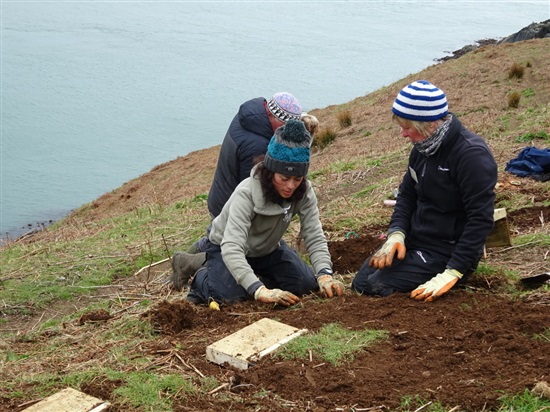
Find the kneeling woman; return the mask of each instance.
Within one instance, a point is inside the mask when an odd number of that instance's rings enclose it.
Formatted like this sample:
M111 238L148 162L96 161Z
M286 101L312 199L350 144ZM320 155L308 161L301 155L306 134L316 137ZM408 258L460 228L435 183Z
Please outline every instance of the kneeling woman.
M303 295L319 290L328 297L344 294L344 285L332 277L332 262L320 220L317 199L310 182L306 178L309 165L311 137L301 121L291 120L277 129L268 146L266 156L251 170L251 176L240 183L224 207L220 215L213 220L206 251L207 259L205 266L199 269L193 279L187 299L195 303L207 303L213 301L220 303L234 303L250 297L265 303L276 303L286 306L298 303ZM282 239L295 214L300 218L301 232L313 269L297 255Z

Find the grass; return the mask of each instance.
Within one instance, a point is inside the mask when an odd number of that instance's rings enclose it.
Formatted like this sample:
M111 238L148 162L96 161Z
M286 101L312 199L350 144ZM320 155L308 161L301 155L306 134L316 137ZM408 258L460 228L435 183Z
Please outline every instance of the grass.
M501 397L502 406L499 410L499 412L541 412L550 410L550 400L542 398L527 390L521 394L515 395L505 395Z
M167 412L172 411L171 402L172 398L190 393L194 393L196 389L189 381L180 375L159 375L146 372L134 372L124 377L126 383L115 390L115 394L123 398L132 406L161 412L165 411Z
M373 330L355 331L349 330L337 324L326 324L317 333L296 338L286 345L285 345L277 356L287 359L291 359L306 360L310 357L314 356L322 361L327 362L335 366L345 363L350 362L354 359L354 354L363 349L387 338L388 334L386 331L378 330Z
M550 134L545 131L540 131L536 132L529 132L519 136L515 139L516 142L521 143L530 143L534 141L535 140L539 139L543 141L550 141Z
M19 313L30 313L44 308L53 302L61 300L70 300L82 295L86 295L121 278L129 277L142 267L171 256L175 250L185 248L202 235L208 223L208 216L203 212L204 202L191 201L179 203L172 207L143 208L112 218L102 220L92 225L99 229L89 236L46 244L36 243L15 243L3 250L0 265L5 294L2 298L5 310L12 314ZM190 228L173 223L181 220L182 210L188 216L197 218L186 221ZM75 232L91 229L75 227ZM62 227L49 229L64 232Z

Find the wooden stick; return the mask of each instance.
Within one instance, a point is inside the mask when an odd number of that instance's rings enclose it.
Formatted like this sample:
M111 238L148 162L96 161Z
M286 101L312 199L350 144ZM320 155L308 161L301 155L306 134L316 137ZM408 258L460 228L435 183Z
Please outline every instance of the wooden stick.
M540 243L543 241L541 240L536 240L538 241L534 241L530 242L520 245L513 246L503 249L489 253L489 255L492 254L500 253L514 249L523 247L528 246L534 244Z
M136 276L140 274L144 271L150 269L150 268L161 264L166 262L170 260L170 258L167 258L157 262L154 262L142 268L133 274Z
M224 388L228 387L229 385L229 383L225 383L221 385L214 389L209 392L208 391L208 395L211 395L219 391Z

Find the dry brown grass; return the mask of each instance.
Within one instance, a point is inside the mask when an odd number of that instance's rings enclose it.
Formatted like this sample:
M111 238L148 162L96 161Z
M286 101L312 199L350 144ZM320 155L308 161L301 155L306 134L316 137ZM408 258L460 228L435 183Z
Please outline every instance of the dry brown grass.
M523 77L525 70L524 66L521 66L523 65L514 62L508 71L508 77L511 79L515 78L519 79L523 78Z

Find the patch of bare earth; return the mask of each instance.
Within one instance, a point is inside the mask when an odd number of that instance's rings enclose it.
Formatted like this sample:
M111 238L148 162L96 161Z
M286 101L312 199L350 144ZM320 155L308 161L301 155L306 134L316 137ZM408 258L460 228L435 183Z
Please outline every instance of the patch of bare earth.
M415 301L401 294L386 298L363 297L348 293L344 297L325 301L313 296L305 298L297 310L283 310L249 302L223 308L219 313L178 300L160 302L146 314L160 334L155 343L134 351L157 358L149 367L161 368L165 372L183 373L196 380L204 376L215 376L223 387L214 393L175 399L175 411L223 410L246 411L259 409L277 411L300 410L325 411L337 409L368 408L372 410L389 410L398 407L403 397L417 395L425 401L438 401L447 406L469 411L490 410L498 405L498 399L504 392L514 394L533 388L537 382L547 380L550 367L549 342L533 336L543 333L549 322L550 307L487 293L474 293L460 289L431 304ZM264 358L259 364L245 371L214 365L205 360L205 346L263 317L274 318L289 325L314 331L329 323L339 323L352 330L381 329L389 332L389 340L359 352L352 361L336 366L330 365L316 355L314 350L310 359L285 360L275 357ZM114 411L126 411L128 407L118 406L112 393L118 382L88 382L83 389L89 394L114 402Z

